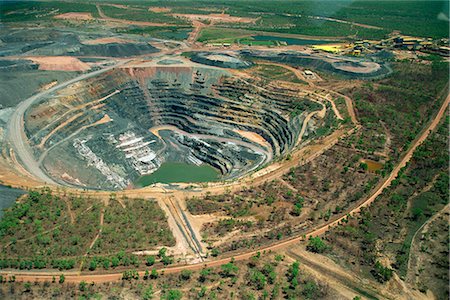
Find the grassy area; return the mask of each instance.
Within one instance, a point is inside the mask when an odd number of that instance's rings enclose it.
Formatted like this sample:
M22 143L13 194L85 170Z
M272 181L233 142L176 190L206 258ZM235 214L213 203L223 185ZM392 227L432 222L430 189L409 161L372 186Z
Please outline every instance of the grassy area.
M262 64L247 70L252 74L256 74L268 79L273 80L281 80L289 82L300 83L306 84L307 83L302 80L301 80L291 71L279 66L273 65L266 65Z
M232 43L237 38L249 37L253 33L250 31L236 29L222 28L208 27L202 30L198 38L198 41L203 42L228 42Z
M250 38L245 38L241 39L236 39L235 41L240 44L252 46L274 46L277 44L273 41L260 41Z
M130 255L120 254L134 250L152 248L163 245L172 246L175 242L167 223L165 214L154 201L138 199L122 200L128 205L125 209L115 200L111 200L108 206L104 208L102 202L92 199L54 193L47 189L31 192L18 203L6 210L4 215L0 222L0 246L2 250L0 257L0 268L37 269L49 268L66 269L71 269L79 265L85 253L106 255L110 254L119 255L119 264L125 266L129 264L141 265L144 258L138 258ZM102 233L90 252L89 247L100 228L100 217L102 208L105 210Z

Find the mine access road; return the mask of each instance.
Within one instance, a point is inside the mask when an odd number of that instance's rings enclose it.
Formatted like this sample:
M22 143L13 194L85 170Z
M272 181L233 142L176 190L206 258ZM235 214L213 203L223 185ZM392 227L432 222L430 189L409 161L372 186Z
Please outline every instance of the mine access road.
M12 147L16 155L20 160L27 171L47 184L52 184L57 185L57 183L52 179L39 167L39 163L34 156L31 148L28 143L24 128L24 115L27 109L32 105L37 102L43 97L48 95L60 89L82 80L95 76L125 64L130 60L123 60L115 64L105 68L81 75L77 77L57 85L49 89L36 94L20 103L11 116L7 129L7 136Z

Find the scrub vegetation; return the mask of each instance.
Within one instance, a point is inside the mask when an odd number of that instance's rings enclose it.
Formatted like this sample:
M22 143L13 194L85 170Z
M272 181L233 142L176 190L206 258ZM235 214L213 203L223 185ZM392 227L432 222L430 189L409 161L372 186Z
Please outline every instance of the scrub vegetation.
M340 226L326 234L326 238L333 246L333 252L329 255L340 263L354 266L351 268L372 274L378 281L388 281L394 269L402 279L406 279L408 270L408 262L412 255L418 255L422 252L428 252L432 253L438 249L423 248L417 253L410 253L413 238L421 226L448 203L449 195L449 176L447 170L449 162L448 151L448 127L449 123L448 116L436 132L415 151L412 162L402 170L401 174L393 183L391 187L380 195L375 202L358 216L350 217ZM448 291L445 287L448 281L448 249L439 254L440 258L430 266L421 264L420 268L430 268L436 276L434 280L418 286L423 292L429 288L441 299L448 299ZM440 243L447 243L445 239Z
M104 298L110 295L126 295L138 299L153 299L157 297L161 299L227 299L231 298L244 299L315 299L336 296L335 292L308 272L300 263L282 255L267 255L263 256L259 253L248 260L243 262L230 262L214 268L204 268L198 271L184 271L179 274L163 274L150 267L142 277L134 270L123 272L122 281L105 284L97 284L82 282L76 286L69 284L61 285L61 278L55 278L55 282L42 284L38 283L34 284L7 282L0 285L0 293L8 297L13 297L17 295L24 295L47 298L51 297L93 299Z
M120 203L127 203L125 208L116 200L110 200L109 205L105 207L100 200L54 192L47 189L37 191L32 191L26 196L22 198L14 205L6 210L0 222L0 245L2 252L0 259L0 268L5 269L41 269L45 268L66 269L71 269L79 265L81 258L85 253L89 253L88 259L97 253L104 255L114 254L120 259L118 264L127 265L133 263L140 265L145 258L132 256L126 256L129 263L123 261L125 253L120 251L146 250L153 249L157 246L169 246L174 245L174 239L166 221L166 217L164 213L154 201L138 199L123 199ZM106 269L114 265L112 261L108 264L97 258ZM90 265L84 265L93 271L97 268L96 264ZM90 244L98 233L98 238L90 250ZM100 225L102 211L104 211L104 225ZM99 235L100 227L103 229Z
M400 61L393 64L394 73L387 78L377 81L368 82L356 87L343 91L354 100L358 118L365 129L347 140L358 149L372 153L385 151L386 147L394 163L402 152L406 150L422 128L441 105L443 98L445 98L449 80L448 63L442 62L434 62L427 65ZM387 139L391 140L390 145L386 146Z

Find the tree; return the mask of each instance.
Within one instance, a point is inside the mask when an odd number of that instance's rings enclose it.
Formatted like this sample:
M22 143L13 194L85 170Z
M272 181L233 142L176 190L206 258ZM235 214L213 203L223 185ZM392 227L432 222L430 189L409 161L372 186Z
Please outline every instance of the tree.
M156 269L152 269L150 276L151 279L157 279L158 277L158 273Z
M79 285L79 290L83 292L86 291L87 285L88 284L84 281L81 281Z
M167 248L164 247L160 249L158 253L158 255L161 259L162 258L166 256Z
M112 257L111 260L111 266L114 268L118 266L119 266L120 260L118 257Z
M149 271L147 270L146 269L143 277L143 280L147 280L149 277Z
M199 291L197 295L199 297L197 298L202 298L206 295L207 289L205 286L202 286L200 291Z
M300 216L301 215L302 207L303 209L304 198L300 196L298 196L293 208L293 210L291 212L292 215L296 216Z
M273 288L271 295L271 299L274 300L279 298L280 288L279 283L276 283Z
M316 283L312 281L307 281L303 287L303 291L302 292L303 296L307 299L318 299L318 287Z
M150 286L148 287L143 291L142 298L143 300L147 300L152 299L154 294L153 289L153 288L154 287Z
M155 257L153 256L148 256L146 259L146 265L148 266L152 266L155 262Z
M24 291L25 293L29 293L31 290L31 283L29 282L25 282L24 285Z
M94 271L97 267L97 262L95 258L94 259L90 261L89 268L89 270Z
M181 291L177 290L169 290L162 298L162 299L169 300L181 300L183 295Z
M124 271L122 276L122 280L130 280L134 279L137 280L139 279L139 275L137 271L135 270L127 270L125 271Z
M65 282L65 278L64 274L61 274L59 278L59 283L61 284Z
M205 282L210 274L211 274L212 269L210 268L205 268L200 271L199 281L201 282Z
M164 265L168 265L173 263L173 258L168 256L163 256L165 257L162 257L161 261Z
M298 286L299 267L299 263L300 262L296 261L289 267L287 275L288 280L290 283L291 288L294 289Z
M311 237L310 236L308 245L306 246L306 250L316 253L321 253L325 252L328 248L328 247L323 240L319 237Z
M384 266L378 261L377 261L374 266L374 268L372 271L372 273L377 280L382 283L386 282L390 280L393 274L393 270L389 268Z
M275 269L273 265L269 263L268 263L264 265L262 272L266 277L268 279L268 283L271 284L272 284L276 281L276 277L277 275L275 271Z
M423 210L420 208L415 207L415 208L412 209L412 217L414 221L416 221L420 219L423 215Z
M186 281L190 279L192 274L192 271L188 270L182 270L181 275L180 273L180 277L181 279Z
M284 256L280 254L276 254L275 257L275 261L280 262L284 260Z
M239 270L237 266L236 266L231 262L226 264L225 264L221 266L221 275L224 277L233 277L237 275L238 271Z
M214 257L216 257L220 254L220 250L216 248L213 248L211 251L211 255Z
M104 258L102 262L102 264L103 268L107 270L108 268L109 270L110 264L110 260L108 258Z
M265 287L267 280L264 274L257 270L251 270L250 273L249 280L250 284L257 288L259 290L263 289Z
M363 162L361 162L359 167L361 167L359 168L365 171L369 170L368 169L368 164Z

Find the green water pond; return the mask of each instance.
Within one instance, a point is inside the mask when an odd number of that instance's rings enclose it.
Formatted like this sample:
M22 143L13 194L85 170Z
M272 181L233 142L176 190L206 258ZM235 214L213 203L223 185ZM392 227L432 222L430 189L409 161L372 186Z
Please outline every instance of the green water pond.
M219 180L220 173L216 169L209 165L205 164L198 166L197 165L179 162L164 162L157 171L151 174L142 176L136 181L135 185L139 187L147 186L156 183L194 183L214 181Z

